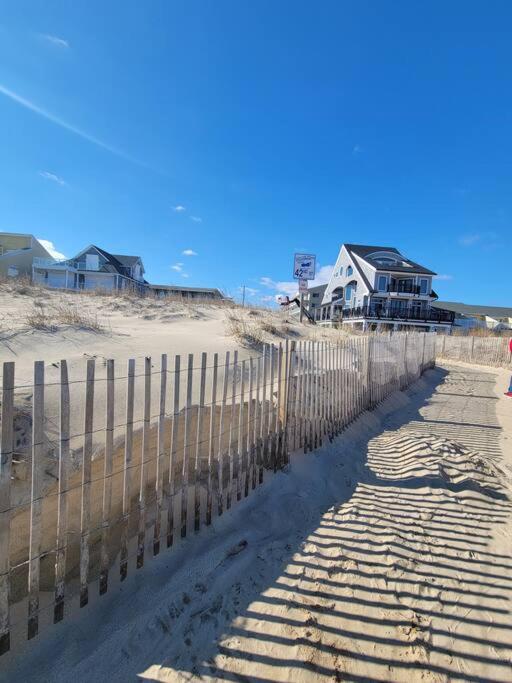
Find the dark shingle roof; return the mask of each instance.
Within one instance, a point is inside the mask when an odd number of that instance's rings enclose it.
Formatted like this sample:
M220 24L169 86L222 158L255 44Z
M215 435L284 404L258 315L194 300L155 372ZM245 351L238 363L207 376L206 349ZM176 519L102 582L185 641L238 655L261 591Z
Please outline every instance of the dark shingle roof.
M126 255L114 255L100 248L96 245L91 245L106 259L107 263L102 268L103 271L117 273L127 276L126 269L132 266L141 257Z
M365 260L366 262L379 270L393 272L402 272L420 274L435 275L436 273L405 257L395 247L362 245L350 244L344 244L347 249ZM380 251L387 251L399 255L401 259L406 265L381 265L368 258L369 254Z
M480 305L474 305L457 302L438 301L432 304L435 308L441 308L455 312L455 313L469 317L476 316L486 316L496 318L512 317L512 308Z

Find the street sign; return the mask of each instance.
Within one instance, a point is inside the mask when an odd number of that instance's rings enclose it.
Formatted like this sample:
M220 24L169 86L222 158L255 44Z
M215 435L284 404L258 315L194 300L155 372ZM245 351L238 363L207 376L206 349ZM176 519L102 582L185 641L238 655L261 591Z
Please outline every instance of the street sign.
M307 293L308 289L308 280L304 279L300 279L299 282L299 293Z
M293 278L301 280L315 280L316 255L297 253L294 256L294 269Z

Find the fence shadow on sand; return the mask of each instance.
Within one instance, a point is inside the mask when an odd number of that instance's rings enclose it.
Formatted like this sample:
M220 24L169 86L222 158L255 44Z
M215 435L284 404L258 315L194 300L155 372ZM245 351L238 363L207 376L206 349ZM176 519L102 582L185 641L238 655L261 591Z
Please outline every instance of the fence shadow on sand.
M444 418L441 432L436 434L435 419L443 410L443 394L455 395L461 406L469 401L464 383L458 385L444 369L433 369L408 392L412 402L384 418L385 433L379 433L370 416L362 416L335 444L338 454L322 453L329 462L325 469L309 467L305 496L296 496L293 525L270 539L265 527L254 540L256 554L230 556L209 578L209 593L232 581L232 588L218 596L213 608L208 593L201 606L176 617L168 604L155 617L161 631L153 652L135 657L141 679L162 680L175 674L233 681L320 680L383 681L420 680L510 681L507 638L512 624L509 607L512 596L512 563L506 555L493 551L493 531L510 519L510 501L499 483L495 466L500 429L490 430L489 453L476 452L471 443L461 443L459 424L472 417ZM471 400L485 402L491 419L495 412L489 373L472 376L477 395ZM302 475L300 462L295 461L293 475L282 474L272 484L281 488L281 508L272 513L287 516L292 490L285 479ZM344 444L351 444L349 461Z

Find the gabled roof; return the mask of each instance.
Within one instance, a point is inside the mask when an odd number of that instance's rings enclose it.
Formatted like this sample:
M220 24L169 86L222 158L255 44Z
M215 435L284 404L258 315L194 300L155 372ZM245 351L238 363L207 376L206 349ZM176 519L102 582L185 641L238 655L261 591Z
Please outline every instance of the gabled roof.
M351 244L344 244L348 252L358 256L371 266L381 271L394 272L404 272L412 274L420 274L435 275L436 273L405 257L395 247L381 246L375 246ZM368 257L375 252L390 252L398 255L403 263L391 265L381 264Z
M453 302L439 301L432 304L435 308L441 308L455 312L455 313L469 317L476 316L487 316L495 319L502 318L512 317L512 308L508 307L503 307L465 304L458 302Z
M80 252L80 255L92 247L106 260L106 264L102 266L101 270L105 272L117 273L127 277L126 268L130 268L134 263L141 259L137 256L125 255L114 255L99 247L97 245L91 244L90 246Z

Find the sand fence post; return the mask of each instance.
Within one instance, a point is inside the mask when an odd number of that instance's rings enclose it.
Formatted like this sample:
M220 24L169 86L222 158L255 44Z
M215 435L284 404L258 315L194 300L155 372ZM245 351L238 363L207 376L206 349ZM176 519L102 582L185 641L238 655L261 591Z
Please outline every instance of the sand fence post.
M181 537L184 538L187 532L188 498L189 476L189 450L191 442L190 433L190 417L192 401L193 375L194 354L188 354L187 377L186 398L184 422L183 456L182 471L181 494Z
M171 438L169 454L168 488L169 496L167 512L167 548L173 544L174 534L174 506L176 490L175 489L175 455L177 450L179 423L180 384L181 368L181 355L175 355L174 378L174 385L173 408L171 434Z
M60 388L59 447L57 509L56 545L55 564L54 624L60 621L64 618L64 606L65 584L67 540L67 495L70 459L70 399L67 361L60 360Z
M135 359L128 359L127 393L126 410L125 443L123 469L122 519L120 559L120 581L126 580L128 569L128 539L130 508L132 455L133 455L133 426L134 404L135 363Z
M30 640L38 634L40 566L41 524L42 500L44 419L44 361L35 361L34 366L34 379L32 411L32 448L31 481L30 525L29 548L28 577L28 629L27 636Z
M3 362L1 418L0 465L0 655L10 650L10 608L9 604L10 592L10 560L9 556L10 536L11 477L14 436L13 424L14 420L14 394L15 362Z
M163 482L164 473L162 467L164 455L165 431L165 414L167 383L167 354L161 354L160 377L160 395L158 425L157 440L157 451L155 469L155 499L156 499L154 532L153 543L153 555L159 554L160 548L161 520L164 496L163 489L164 489ZM168 504L168 497L166 494L166 501Z
M200 530L201 509L200 499L201 483L201 478L202 472L201 467L200 450L202 439L202 429L204 413L206 379L207 353L203 352L201 356L200 385L200 389L199 402L197 414L196 445L195 451L194 474L194 529L196 533Z
M214 478L213 474L214 460L215 427L216 417L217 384L218 378L218 353L215 352L213 362L212 387L211 392L210 417L209 434L208 459L207 491L206 510L206 525L210 525L212 518L212 500L213 494L212 487Z
M110 519L111 514L112 492L113 456L114 417L115 383L115 367L113 359L108 359L106 367L107 372L106 387L106 414L105 445L103 487L102 508L101 558L100 563L99 594L102 595L108 591L108 577L110 560L109 547Z

